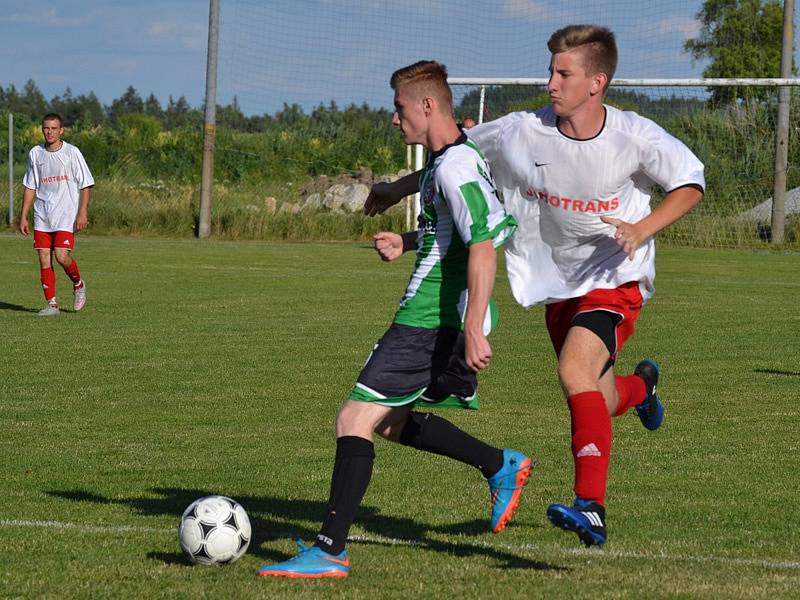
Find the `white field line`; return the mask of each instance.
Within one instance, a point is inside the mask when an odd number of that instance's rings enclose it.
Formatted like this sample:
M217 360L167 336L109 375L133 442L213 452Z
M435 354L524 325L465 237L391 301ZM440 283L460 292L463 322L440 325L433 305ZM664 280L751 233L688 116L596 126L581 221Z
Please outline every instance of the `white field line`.
M800 562L787 560L770 560L673 554L658 551L653 553L617 550L546 548L540 545L530 544L489 543L481 541L460 540L456 543L473 547L516 552L555 552L563 555L587 557L598 559L628 559L659 560L675 562L715 563L726 565L748 566L772 569L800 570ZM177 534L177 528L158 528L134 526L94 526L51 520L18 520L0 519L0 528L36 528L69 529L87 533L113 534L136 533L146 533ZM378 536L355 535L348 537L349 541L424 548L429 544L425 541L408 540ZM278 537L292 538L291 532L278 534Z
M81 532L90 533L108 533L112 534L129 533L177 533L177 527L168 529L166 528L156 528L133 526L95 526L50 520L16 520L0 519L0 527L7 527L65 529L73 529Z

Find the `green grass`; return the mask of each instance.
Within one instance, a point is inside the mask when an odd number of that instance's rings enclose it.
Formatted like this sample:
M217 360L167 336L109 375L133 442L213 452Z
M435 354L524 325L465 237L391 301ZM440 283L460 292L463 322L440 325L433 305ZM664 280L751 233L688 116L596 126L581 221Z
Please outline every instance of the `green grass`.
M383 265L365 243L315 244L138 240L79 236L76 256L90 288L86 311L43 320L34 316L42 302L34 253L20 236L0 235L0 473L0 597L5 598L323 598L795 597L800 580L800 518L796 506L799 455L800 313L800 255L682 249L659 250L657 290L620 360L620 371L630 371L643 355L658 359L666 373L660 387L668 408L664 427L656 433L645 432L633 414L617 419L608 498L609 541L604 551L581 549L575 536L552 528L544 517L547 503L571 499L568 413L557 383L541 310L521 311L511 299L503 274L497 280L502 319L492 339L496 359L481 379L482 410L476 413L447 412L456 423L492 443L519 447L533 455L538 463L514 523L499 536L485 532L490 503L484 480L469 467L378 440L375 472L349 546L355 570L348 580L307 582L264 580L254 575L260 565L291 556L294 536L313 538L326 500L334 448L333 418L374 342L388 325L410 270L410 259ZM255 529L250 551L236 564L221 568L193 567L183 558L175 535L181 511L196 497L214 492L229 495L245 505ZM70 302L66 277L58 271L62 299Z

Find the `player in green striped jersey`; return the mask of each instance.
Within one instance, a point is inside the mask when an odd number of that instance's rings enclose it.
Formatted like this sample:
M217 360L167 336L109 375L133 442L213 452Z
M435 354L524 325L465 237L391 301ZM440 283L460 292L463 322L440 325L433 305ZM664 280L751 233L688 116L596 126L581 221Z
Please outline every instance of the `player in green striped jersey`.
M503 530L519 504L522 488L531 472L531 459L517 450L497 448L478 440L439 416L413 411L413 406L452 403L468 408L474 404L478 371L488 367L493 353L486 337L495 318L491 298L496 269L495 247L505 242L516 226L500 202L488 167L478 147L467 139L455 122L445 66L431 61L422 61L396 71L391 78L396 110L393 120L408 144L425 144L431 155L420 180L421 208L418 231L401 234L382 232L375 236L375 247L383 260L392 261L408 250L416 250L415 268L391 326L374 348L336 422L337 449L328 504L323 524L313 546L299 545L299 553L290 560L260 568L259 575L299 578L344 577L350 574L350 560L345 547L348 532L371 477L374 459L373 434L421 450L446 456L476 467L488 480L492 505L490 527L495 533Z

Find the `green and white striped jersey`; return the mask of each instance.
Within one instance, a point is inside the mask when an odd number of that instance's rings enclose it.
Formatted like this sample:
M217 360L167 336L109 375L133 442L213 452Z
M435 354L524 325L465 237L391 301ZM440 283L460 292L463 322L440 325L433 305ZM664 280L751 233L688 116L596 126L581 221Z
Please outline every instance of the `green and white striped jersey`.
M419 228L417 234L417 255L414 270L394 320L398 324L431 329L441 327L462 328L467 304L467 270L469 246L491 239L495 248L501 245L512 235L517 223L505 210L499 198L488 166L477 145L462 134L454 143L431 155L421 175ZM492 301L485 319L483 328L487 334L497 314Z

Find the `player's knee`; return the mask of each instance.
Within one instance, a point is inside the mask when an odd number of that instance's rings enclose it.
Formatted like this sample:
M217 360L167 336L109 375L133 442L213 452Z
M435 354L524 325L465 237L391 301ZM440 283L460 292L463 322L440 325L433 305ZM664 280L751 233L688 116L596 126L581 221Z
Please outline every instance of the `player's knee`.
M340 410L337 416L336 423L336 428L337 436L352 435L363 437L370 437L375 430L378 424L383 418L384 408L367 402L348 400Z
M593 376L585 366L573 361L560 361L558 367L558 374L560 382L563 388L568 395L592 389L596 389L597 385L597 378Z
M55 252L55 257L58 263L63 267L68 267L72 261L69 252L65 251L66 252Z

